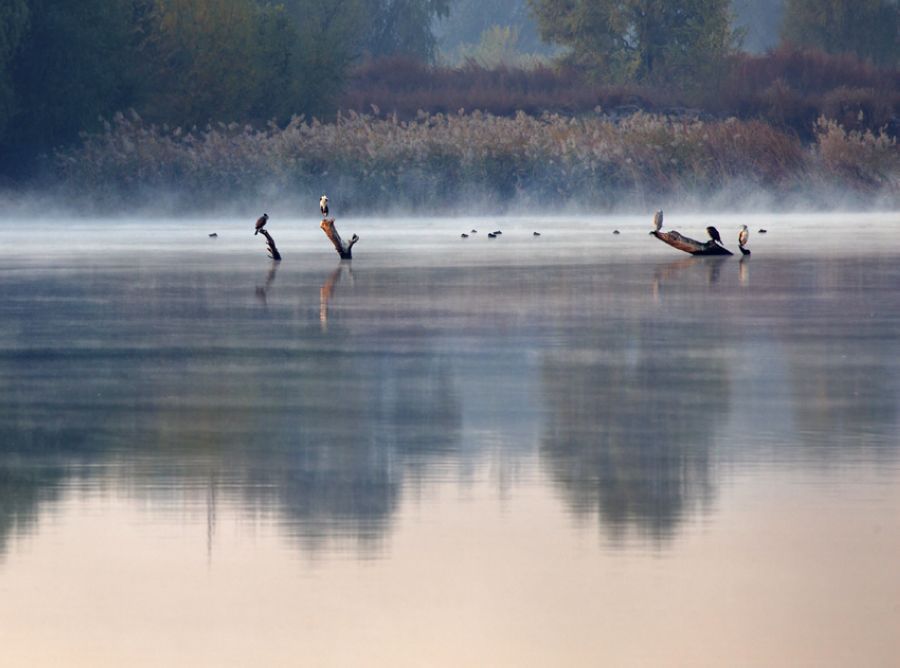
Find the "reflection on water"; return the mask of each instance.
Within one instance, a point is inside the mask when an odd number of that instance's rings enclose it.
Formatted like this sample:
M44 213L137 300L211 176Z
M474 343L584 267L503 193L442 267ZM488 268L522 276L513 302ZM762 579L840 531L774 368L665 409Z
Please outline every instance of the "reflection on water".
M276 260L273 260L267 273L265 281L263 285L257 285L255 291L256 297L263 305L267 305L268 301L268 293L275 280L280 261Z
M623 533L630 524L658 539L672 535L685 514L710 501L713 493L713 467L715 429L729 413L728 370L724 359L716 354L697 354L687 345L698 334L693 327L648 318L631 323L627 328L598 321L585 331L586 339L569 341L565 352L546 356L542 371L542 385L548 416L540 451L550 473L578 514L595 513L614 535Z
M817 507L834 471L853 503L835 503L835 536L871 515L882 516L899 496L898 442L900 270L895 258L767 257L761 248L748 258L678 258L666 253L639 260L645 250L587 264L552 246L552 234L540 241L553 262L530 255L497 264L422 261L420 265L312 260L267 265L255 257L187 264L155 250L147 263L99 266L73 260L65 269L23 267L4 272L0 292L0 590L30 563L41 578L40 559L29 560L24 546L57 535L73 522L89 533L96 500L114 514L141 508L168 527L202 525L206 562L227 562L258 541L230 528L235 524L285 541L291 552L338 569L342 557L400 568L396 586L432 593L414 606L428 620L440 606L477 600L481 609L497 599L476 564L535 598L515 636L527 655L529 632L553 626L540 610L572 625L582 604L576 587L554 606L539 583L612 587L597 569L624 569L622 586L641 587L669 574L721 567L715 554L734 554L746 537L770 548L754 562L764 577L776 577L779 549L754 518L781 511L768 505L776 483L798 475L817 483L794 489L793 508ZM633 662L642 655L614 649L625 637L611 618L601 654L588 633L546 644L545 664L565 647L574 663L595 663L598 656ZM368 607L371 581L359 575L358 588L342 579L343 595L367 614L403 615L401 600ZM716 597L699 585L674 597L708 607L714 622L735 601ZM900 541L898 527L885 519L869 544L850 547L876 556ZM886 571L863 606L893 606L900 582ZM651 592L605 590L611 611ZM643 570L646 551L669 560L664 573ZM567 542L575 536L593 546L585 559ZM76 559L84 547L67 539L65 555ZM445 574L443 579L416 575L426 564ZM889 646L876 626L875 659ZM275 571L288 580L293 568L273 560ZM663 649L696 636L661 639ZM693 528L701 518L711 530L699 537ZM772 654L789 656L789 637ZM874 470L878 484L857 472ZM165 565L148 577L166 577ZM491 641L473 644L490 653Z

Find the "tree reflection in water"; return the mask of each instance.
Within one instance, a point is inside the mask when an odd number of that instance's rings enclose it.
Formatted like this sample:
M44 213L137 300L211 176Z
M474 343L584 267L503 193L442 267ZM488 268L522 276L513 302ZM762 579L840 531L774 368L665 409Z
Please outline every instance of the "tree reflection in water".
M718 357L691 354L688 343L697 332L686 326L645 321L629 332L601 326L594 340L572 341L568 352L545 356L542 372L543 394L548 414L540 448L542 462L577 517L596 515L612 540L623 540L631 529L658 542L671 538L689 511L711 502L714 492L713 449L716 426L729 411L728 377L724 362ZM658 346L659 335L650 335L653 329L666 326L666 346Z
M246 280L255 281L257 275L175 275L141 289L139 277L125 282L102 274L57 281L46 278L30 292L54 295L61 307L48 311L39 300L19 299L21 330L0 332L0 553L11 535L30 532L43 510L54 509L69 482L81 488L127 489L129 496L164 502L179 501L196 489L195 504L233 503L249 518L270 517L309 551L337 538L364 553L378 549L401 498L405 478L454 455L459 443L461 403L448 359L426 337L405 355L391 355L365 343L371 333L344 325L337 316L327 332L322 330L317 307L300 310L269 300L265 310L230 295L247 295ZM214 533L215 507L207 508L210 542ZM319 296L309 289L310 302Z

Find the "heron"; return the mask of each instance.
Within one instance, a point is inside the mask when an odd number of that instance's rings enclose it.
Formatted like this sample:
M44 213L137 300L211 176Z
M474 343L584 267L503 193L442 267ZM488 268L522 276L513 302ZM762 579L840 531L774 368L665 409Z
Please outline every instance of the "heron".
M323 194L320 198L320 210L323 216L327 216L329 212L328 201L329 201L327 195Z
M749 231L747 225L742 225L742 226L739 232L738 239L739 247L742 248L746 245L749 239Z
M663 224L663 210L658 210L655 214L653 220L654 230L650 233L652 234L660 232Z
M722 241L719 233L717 229L713 226L708 226L706 229L708 234L713 241L721 245Z
M265 226L269 218L268 214L264 213L255 223L255 230L254 235L257 235L261 229Z

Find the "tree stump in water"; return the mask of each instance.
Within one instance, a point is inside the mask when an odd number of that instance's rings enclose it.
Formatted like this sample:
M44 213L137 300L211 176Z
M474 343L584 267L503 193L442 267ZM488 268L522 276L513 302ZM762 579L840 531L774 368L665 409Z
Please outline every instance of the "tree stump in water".
M352 259L352 246L360 239L355 233L347 243L343 240L337 231L334 224L335 220L332 218L330 219L323 219L320 226L330 240L333 244L341 259Z
M653 236L667 244L677 249L696 256L730 256L734 254L711 239L706 242L701 242L684 236L675 230L668 232L662 232L654 231L650 233Z
M282 259L280 254L275 244L274 240L267 230L261 229L258 231L266 237L267 241L266 249L268 253L270 258L276 261L280 261Z

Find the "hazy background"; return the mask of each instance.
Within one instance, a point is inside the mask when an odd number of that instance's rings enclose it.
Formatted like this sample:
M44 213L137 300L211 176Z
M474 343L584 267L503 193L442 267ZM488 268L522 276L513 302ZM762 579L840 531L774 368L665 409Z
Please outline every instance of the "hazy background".
M893 207L897 202L899 163L896 141L900 108L900 11L896 0L834 1L825 12L817 0L630 0L623 2L577 0L287 0L283 3L247 0L7 0L0 9L0 186L9 201L27 192L44 202L48 193L70 209L121 212L122 207L171 203L170 210L201 212L245 202L316 198L325 189L353 212L406 208L451 210L472 199L494 211L519 207L643 208L658 200L673 202L725 194L724 200L750 208L761 199L820 207Z

